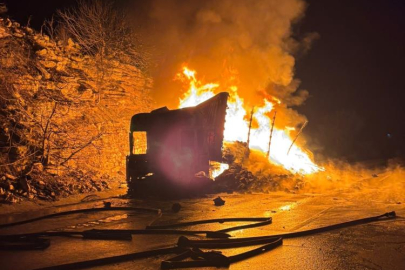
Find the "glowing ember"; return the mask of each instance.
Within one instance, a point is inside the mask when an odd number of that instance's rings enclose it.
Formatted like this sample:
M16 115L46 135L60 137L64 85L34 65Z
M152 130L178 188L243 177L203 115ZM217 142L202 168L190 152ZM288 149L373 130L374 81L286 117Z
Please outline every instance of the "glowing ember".
M308 174L316 172L323 169L314 164L306 152L294 144L288 154L288 150L292 143L289 133L294 128L288 127L283 130L274 128L271 144L271 148L269 160L274 163L281 165L288 170L295 173ZM228 106L225 125L224 140L228 142L239 141L247 141L247 137L249 126L249 122L245 120L247 113L244 107L244 100L238 96L236 85L225 90L230 94L228 101ZM252 127L249 148L258 150L264 154L268 151L269 137L271 126L270 112L272 112L275 103L282 103L277 99L272 97L272 102L264 98L264 105L255 109L254 118L258 124L258 128L253 128ZM194 106L212 97L219 92L220 84L203 84L195 78L196 72L185 67L182 74L177 74L178 78L188 81L190 86L188 90L180 100L179 108ZM218 176L224 169L214 172Z
M210 161L210 176L211 178L215 178L221 174L224 171L229 168L229 165L224 163L214 162L216 161Z

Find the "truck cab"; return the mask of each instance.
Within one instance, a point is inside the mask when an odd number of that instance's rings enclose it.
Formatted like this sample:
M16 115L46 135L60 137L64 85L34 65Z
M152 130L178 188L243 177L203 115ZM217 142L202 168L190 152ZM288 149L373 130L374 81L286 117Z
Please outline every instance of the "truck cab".
M227 105L228 93L223 92L194 107L172 110L166 107L160 108L149 113L142 113L134 115L131 120L129 136L129 154L126 161L128 186L130 192L137 189L141 189L143 184L153 177L157 184L168 184L185 187L193 186L196 173L208 175L210 161L222 162L222 149L224 128Z

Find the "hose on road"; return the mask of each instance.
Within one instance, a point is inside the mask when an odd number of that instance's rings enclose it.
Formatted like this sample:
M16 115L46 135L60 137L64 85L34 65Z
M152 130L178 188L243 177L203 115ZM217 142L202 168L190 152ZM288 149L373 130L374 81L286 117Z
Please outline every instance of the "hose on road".
M158 249L115 256L92 260L71 263L37 269L38 270L67 270L91 267L133 260L136 259L168 254L177 254L176 256L161 263L161 269L187 268L206 267L228 267L230 264L262 254L282 245L283 238L289 238L300 237L317 234L352 226L393 219L397 217L395 212L389 212L382 215L365 218L331 225L309 230L278 235L271 235L267 236L229 239L209 240L191 240L183 236L180 237L177 244L173 247L162 249ZM204 252L200 248L210 248L221 249L261 245L265 244L258 248L236 255L228 257L217 251ZM183 226L184 224L174 224L169 227ZM190 258L191 260L183 261Z

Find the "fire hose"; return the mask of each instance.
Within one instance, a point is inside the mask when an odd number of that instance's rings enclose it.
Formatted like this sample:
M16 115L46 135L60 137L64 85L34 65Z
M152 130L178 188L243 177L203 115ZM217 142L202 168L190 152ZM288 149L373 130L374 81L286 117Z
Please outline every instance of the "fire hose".
M128 234L144 233L169 234L179 234L188 235L192 234L205 233L207 237L212 236L221 239L211 240L191 240L182 235L175 246L171 247L121 255L54 266L37 269L38 270L65 269L75 269L91 267L127 261L161 255L176 254L176 256L162 262L160 267L164 269L206 267L228 267L230 264L256 256L269 251L281 245L284 238L290 238L306 236L325 232L342 228L379 221L387 220L396 218L396 212L389 212L382 215L355 220L304 231L265 236L227 239L228 235L224 235L225 232L266 225L271 223L271 218L236 218L205 220L160 226L149 226L144 230L91 230L83 232L76 232L76 234L81 235L85 238L87 233L89 239L129 240ZM230 221L252 221L257 223L233 227L227 229L216 231L188 231L172 230L171 228L217 222L221 223ZM15 239L21 241L28 239L40 239L40 241L46 241L40 236L64 236L64 232L46 232L34 234L1 236L0 241L9 241ZM264 245L260 247L237 255L230 256L226 256L217 251L204 252L200 248L211 248L220 249L253 246ZM183 261L189 258L193 260Z
M143 230L114 230L116 229L103 230L95 229L83 231L52 231L24 234L4 235L0 235L0 250L22 250L45 249L50 246L50 240L43 237L51 237L55 236L64 237L75 237L80 236L85 239L100 240L132 240L132 235L139 234L184 235L204 235L208 238L228 238L232 236L225 233L243 228L248 228L266 225L272 223L272 218L224 218L222 219L214 219L174 224L166 226L148 226ZM96 208L82 209L56 213L28 220L0 225L3 227L8 227L32 222L53 217L81 213L104 211L131 211L154 212L161 216L160 209L137 208L131 207L110 207L106 208ZM238 222L247 222L245 221L256 222L251 224L229 228L224 230L216 231L175 230L170 228L211 223Z
M99 208L89 208L73 210L55 213L38 217L26 220L10 223L4 224L0 224L0 228L3 228L30 223L41 220L46 219L62 216L81 213L101 212L110 211L131 211L138 212L155 213L159 215L161 215L161 210L159 209L148 208L130 207L101 207Z

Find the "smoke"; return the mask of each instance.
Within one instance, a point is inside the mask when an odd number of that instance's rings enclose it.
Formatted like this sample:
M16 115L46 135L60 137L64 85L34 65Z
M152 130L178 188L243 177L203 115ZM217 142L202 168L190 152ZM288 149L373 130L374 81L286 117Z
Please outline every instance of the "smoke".
M405 203L405 161L392 159L386 162L364 162L352 164L339 160L329 160L323 164L325 170L313 174L305 175L293 174L282 167L266 162L266 157L261 153L251 150L248 159L246 155L247 149L243 149L240 144L226 144L227 154L233 157L235 163L251 173L255 178L251 180L248 187L251 192L285 191L304 194L311 193L319 193L324 194L333 193L333 200L339 200L343 197L355 204L358 201L367 201L371 205L382 203L386 204L399 205ZM238 174L234 174L233 179L238 183Z
M203 78L207 82L216 82L224 86L237 85L239 95L244 99L249 107L262 102L264 97L270 95L280 99L287 105L300 105L309 94L305 91L297 91L299 82L293 78L295 61L293 54L308 50L312 39L316 35L306 35L300 42L292 37L292 25L300 20L303 16L306 6L303 0L258 0L254 1L244 0L191 0L187 1L177 0L154 0L152 1L135 1L133 9L139 11L133 14L135 27L139 29L144 42L148 47L154 63L150 68L154 79L154 88L153 95L158 105L169 105L175 108L178 104L178 99L184 90L178 82L173 81L174 75L180 71L182 65L187 64L191 69L195 69L199 78Z
M299 88L300 81L294 77L295 58L302 56L310 49L313 41L320 37L317 33L306 33L299 39L294 35L293 28L304 16L306 4L303 0L187 0L130 0L133 7L128 9L131 13L134 25L152 57L151 74L154 80L153 96L159 106L167 105L173 108L178 106L179 99L185 91L181 82L173 79L185 64L190 68L197 71L197 78L206 83L210 82L219 83L223 91L228 91L227 86L238 85L238 94L244 99L248 106L263 105L263 99L274 97L282 101L281 105L276 105L277 111L276 128L297 127L307 119L290 107L301 105L308 96L308 92ZM306 176L302 180L306 184L301 190L317 192L335 189L360 190L385 186L390 190L397 188L393 201L403 199L404 186L397 177L404 177L404 170L398 167L372 170L363 165L351 165L330 160L330 164L322 164L326 170L317 174ZM282 175L289 173L280 168L276 168L263 157L252 152L251 157L242 164L256 175L270 176L275 174ZM303 135L298 143L302 145Z
M376 165L363 163L349 164L345 162L334 160L325 165L326 170L312 175L305 176L306 186L301 190L304 192L312 192L321 193L328 192L332 190L337 191L342 195L348 196L355 200L369 201L370 203L377 203L400 204L405 202L405 185L404 181L405 173L405 169L403 161L389 160L386 165Z

